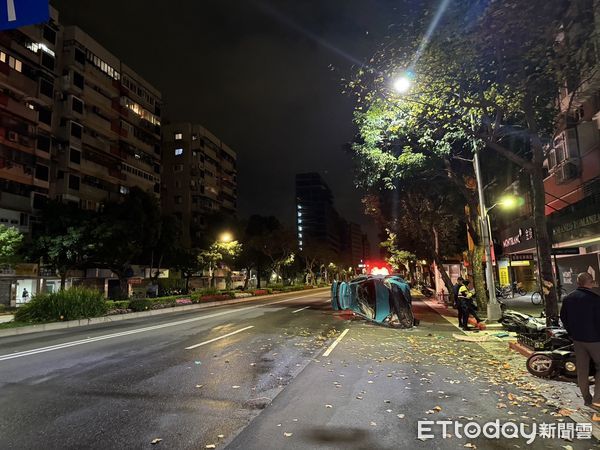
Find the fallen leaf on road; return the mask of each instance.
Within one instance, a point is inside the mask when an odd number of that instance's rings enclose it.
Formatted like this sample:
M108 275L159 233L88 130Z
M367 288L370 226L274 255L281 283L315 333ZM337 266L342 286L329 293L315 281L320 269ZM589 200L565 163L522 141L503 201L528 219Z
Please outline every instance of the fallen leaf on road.
M463 446L466 448L470 448L475 449L477 448L475 444L469 443L468 443Z
M238 389L241 387L237 385L235 385L231 387L234 389Z
M435 411L440 412L442 409L440 406L437 406L432 409Z
M198 388L202 388L204 386L202 384L198 384L194 387Z
M216 445L214 444L208 444L204 447L207 449L215 449L216 447Z
M372 421L370 423L371 426L377 426L376 422Z
M326 404L325 407L328 408L333 408L333 406L329 404Z
M356 396L356 399L361 400L364 398L361 396Z
M217 437L221 439L225 437L223 434L219 434Z
M386 412L390 413L393 411L391 409L387 409Z
M197 365L201 365L202 364L201 361L195 361L194 363Z
M294 433L288 432L284 432L284 436L287 437L291 437L293 434Z
M401 419L404 419L405 418L405 414L397 414L397 417Z
M157 444L163 440L160 438L156 438L152 440L151 443L153 445Z

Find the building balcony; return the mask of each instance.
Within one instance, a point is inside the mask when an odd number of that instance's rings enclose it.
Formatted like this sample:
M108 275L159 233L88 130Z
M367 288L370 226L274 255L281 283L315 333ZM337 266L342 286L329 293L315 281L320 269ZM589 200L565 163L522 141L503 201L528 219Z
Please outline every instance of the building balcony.
M28 107L23 103L18 101L3 93L0 93L0 107L6 110L12 114L20 118L28 121L32 123L37 123L38 114L35 110Z
M8 64L0 62L0 84L12 90L18 91L18 92L25 96L33 97L37 97L38 89L38 83L24 75L24 74L13 69Z

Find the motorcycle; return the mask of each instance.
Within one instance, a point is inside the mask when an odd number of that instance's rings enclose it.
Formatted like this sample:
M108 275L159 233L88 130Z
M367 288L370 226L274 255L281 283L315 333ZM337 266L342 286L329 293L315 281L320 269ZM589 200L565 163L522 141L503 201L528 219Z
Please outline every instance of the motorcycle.
M573 343L553 350L535 352L527 360L526 365L528 372L536 377L545 378L561 378L574 382L577 378L577 369ZM590 361L590 367L589 371L590 377L594 375L596 371L593 361Z
M543 331L547 328L546 321L544 317L537 318L527 314L521 313L517 311L505 309L502 313L502 317L499 321L506 330L515 332L528 334L539 333ZM502 302L501 307L502 309Z
M418 286L421 293L423 295L427 298L432 298L434 295L434 291L424 284L419 284L419 286Z
M516 294L520 296L523 296L527 294L527 291L522 287L522 283L517 283L516 281L512 283L512 289L513 295Z

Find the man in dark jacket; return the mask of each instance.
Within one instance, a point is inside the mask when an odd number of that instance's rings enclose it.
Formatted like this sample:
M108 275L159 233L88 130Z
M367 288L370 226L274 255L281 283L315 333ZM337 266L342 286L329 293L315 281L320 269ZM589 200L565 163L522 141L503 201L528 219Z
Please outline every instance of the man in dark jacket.
M561 310L560 317L565 328L574 342L578 380L578 384L586 405L600 409L600 296L592 291L594 280L588 272L578 274L577 280L578 288L564 298ZM596 367L594 397L591 396L589 386L589 372L590 360L593 360Z
M463 284L464 279L462 277L458 277L455 285L453 285L453 294L454 298L453 301L453 305L455 309L458 309L458 302L459 292L460 288Z

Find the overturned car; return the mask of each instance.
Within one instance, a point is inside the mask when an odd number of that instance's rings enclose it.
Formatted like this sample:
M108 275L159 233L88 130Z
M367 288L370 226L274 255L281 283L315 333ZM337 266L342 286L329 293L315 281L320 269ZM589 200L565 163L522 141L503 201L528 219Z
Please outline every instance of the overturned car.
M395 275L381 276L368 275L359 277L349 282L333 282L331 292L331 302L333 310L349 310L366 319L387 326L399 328L412 328L416 323L412 309L412 300L408 283L400 277Z

